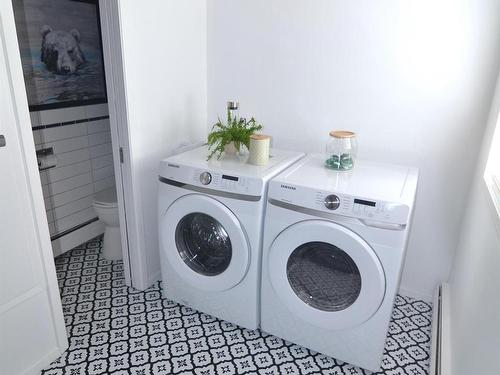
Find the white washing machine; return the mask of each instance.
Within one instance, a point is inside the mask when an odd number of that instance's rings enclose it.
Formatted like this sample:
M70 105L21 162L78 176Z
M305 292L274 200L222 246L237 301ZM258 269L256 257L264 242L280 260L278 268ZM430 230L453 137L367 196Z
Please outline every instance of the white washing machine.
M262 276L261 328L267 332L319 352L372 371L377 371L380 367L389 322L402 271L417 185L418 169L391 165L359 162L351 172L337 172L325 169L323 156L311 154L270 181L264 234Z
M266 206L267 184L270 179L301 158L305 154L274 149L268 164L264 166L256 166L246 163L246 158L236 157L207 161L208 149L202 147L173 156L161 162L159 182L159 227L161 264L164 292L166 297L185 305L249 329L258 329L260 321L260 279L263 220Z

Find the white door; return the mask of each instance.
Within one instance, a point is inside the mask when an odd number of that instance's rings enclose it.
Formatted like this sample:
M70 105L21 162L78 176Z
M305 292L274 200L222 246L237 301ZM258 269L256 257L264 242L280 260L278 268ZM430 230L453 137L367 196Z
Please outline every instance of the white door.
M272 244L268 254L268 264L267 271L274 290L284 304L295 314L309 323L328 329L344 329L361 324L367 320L379 309L385 294L385 275L381 264L373 249L357 234L344 227L325 220L308 220L293 225L281 232Z
M37 374L67 348L67 340L51 248L33 142L12 10L10 1L0 0L0 219L0 373L12 375L23 374Z
M242 280L247 272L250 260L248 242L244 231L239 221L232 211L216 199L201 194L188 194L175 201L166 211L160 221L160 234L165 258L172 266L178 276L195 288L212 291L222 291L232 288Z

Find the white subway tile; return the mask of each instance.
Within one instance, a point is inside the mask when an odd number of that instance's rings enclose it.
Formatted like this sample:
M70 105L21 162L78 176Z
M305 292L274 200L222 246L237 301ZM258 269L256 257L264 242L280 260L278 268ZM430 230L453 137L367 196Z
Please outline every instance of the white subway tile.
M48 198L44 198L45 209L48 210L52 209L53 206L52 205L51 199L49 196Z
M40 125L39 114L39 112L30 112L30 116L31 124L32 127L36 127Z
M93 208L94 207L90 207L84 210L65 217L59 220L56 220L56 228L59 233L63 231L72 228L85 222L93 218L98 217Z
M52 222L48 224L49 228L49 233L51 236L57 233L56 229L55 224L56 223Z
M112 153L112 148L111 143L101 144L103 145L94 146L89 148L91 158L94 158L100 156L106 155Z
M33 138L37 149L53 147L57 158L57 164L56 168L40 172L40 177L51 235L67 230L97 216L92 206L94 190L102 190L115 185L109 118L95 121L55 127L33 131ZM64 122L108 115L108 108L106 104L96 105L39 112L31 114L32 126L55 124Z
M112 153L107 155L102 156L92 159L92 166L93 170L96 170L104 167L109 165L113 165L113 157Z
M53 147L55 154L63 153L88 147L88 138L86 135L79 137L71 138L58 141L44 143L44 147Z
M42 185L42 187L43 197L46 198L50 196L51 195L50 186L51 185Z
M89 146L93 146L100 145L106 143L110 143L111 141L111 136L110 132L104 132L102 133L97 133L91 134L88 136L89 140Z
M46 211L47 219L48 223L50 223L54 222L54 214L53 210L48 210Z
M70 125L54 127L46 129L41 130L41 139L43 143L53 142L55 141L83 136L87 134L86 123L80 123L78 124Z
M84 107L86 116L86 118L91 118L96 117L107 116L109 113L109 111L107 103L102 103L104 104L97 104L86 106Z
M101 120L91 121L87 123L87 130L88 134L98 133L103 132L110 132L109 119L103 119Z
M84 107L86 115L86 118L88 118L106 116L109 114L109 111L107 103L102 103L104 104L97 104L86 106Z
M71 121L78 119L86 119L86 112L84 107L72 107L70 108L65 108L50 110L46 110L39 112L39 120L40 124L45 125L64 122Z
M44 185L45 185L49 183L47 173L46 171L40 171L39 174L40 172L40 176L41 184Z
M65 217L91 207L93 202L93 195L76 200L69 203L56 208L53 210L55 220L59 220Z
M41 144L41 131L39 130L35 130L31 133L33 133L34 144L37 145Z
M97 192L104 190L111 187L115 186L115 180L114 176L112 176L95 182L94 185L94 191Z
M90 154L88 148L83 148L85 149L76 150L65 153L59 153L56 155L57 161L57 167L61 167L74 164L80 162L90 159Z
M71 202L93 194L94 190L94 185L91 183L62 193L52 196L53 204L54 207L58 207Z
M54 168L47 171L48 173L49 179L51 182L55 182L75 176L90 172L91 170L91 164L90 160L89 160L63 167Z
M94 182L111 176L114 176L114 167L113 165L109 165L109 166L99 169L95 170L93 170L93 176Z
M87 173L80 175L76 176L63 180L52 183L52 190L53 194L57 194L62 193L66 191L74 189L81 186L86 185L92 182L92 178L91 173Z

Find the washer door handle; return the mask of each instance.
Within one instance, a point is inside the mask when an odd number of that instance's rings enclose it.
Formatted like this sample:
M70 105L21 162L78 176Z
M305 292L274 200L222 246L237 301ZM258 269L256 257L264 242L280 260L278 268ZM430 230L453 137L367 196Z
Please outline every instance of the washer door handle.
M376 228L383 229L398 231L403 230L407 227L405 226L407 225L403 224L387 223L378 221L363 219L358 219L363 225Z
M0 147L5 147L6 145L6 140L4 135L0 135Z

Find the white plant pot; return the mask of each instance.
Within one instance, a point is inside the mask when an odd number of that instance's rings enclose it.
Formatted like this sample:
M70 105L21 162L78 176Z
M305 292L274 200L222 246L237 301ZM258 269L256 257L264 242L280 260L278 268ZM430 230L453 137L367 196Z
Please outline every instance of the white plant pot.
M226 155L230 155L233 156L237 155L238 152L234 143L235 142L230 142L230 143L224 146L224 151Z

